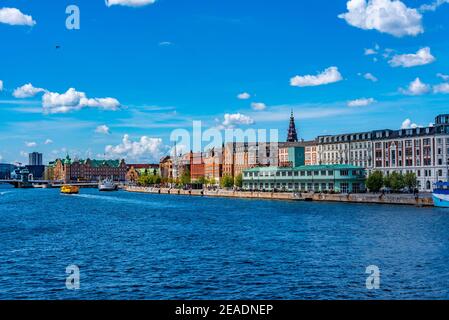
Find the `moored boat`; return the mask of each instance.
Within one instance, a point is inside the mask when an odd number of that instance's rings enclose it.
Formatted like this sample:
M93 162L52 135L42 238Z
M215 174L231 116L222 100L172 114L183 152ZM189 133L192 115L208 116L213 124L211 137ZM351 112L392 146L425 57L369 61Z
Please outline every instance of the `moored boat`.
M77 186L67 185L63 185L60 190L62 194L78 194L79 192L79 187Z
M449 182L439 182L435 184L435 187L432 195L434 204L436 207L440 207L449 208Z
M116 191L118 190L118 186L114 183L112 179L106 179L99 183L98 187L99 191Z

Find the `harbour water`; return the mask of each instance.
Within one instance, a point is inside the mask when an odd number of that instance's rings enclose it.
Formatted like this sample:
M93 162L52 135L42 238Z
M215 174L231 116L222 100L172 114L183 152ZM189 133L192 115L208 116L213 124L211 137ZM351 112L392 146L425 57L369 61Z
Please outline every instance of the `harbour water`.
M449 299L449 209L333 203L322 203L189 197L118 192L102 194L93 189L82 189L79 195L65 196L53 189L16 190L0 185L0 299ZM380 268L380 289L371 291L366 288L366 268L372 264ZM68 290L65 286L68 265L80 266L80 290Z

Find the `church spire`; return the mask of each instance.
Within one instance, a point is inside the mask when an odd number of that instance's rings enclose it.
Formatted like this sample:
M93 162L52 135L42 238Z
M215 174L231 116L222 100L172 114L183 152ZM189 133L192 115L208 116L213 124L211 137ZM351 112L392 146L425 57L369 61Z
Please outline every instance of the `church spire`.
M288 133L287 142L298 142L298 138L295 124L295 120L293 112L293 110L292 109L291 114L289 128Z

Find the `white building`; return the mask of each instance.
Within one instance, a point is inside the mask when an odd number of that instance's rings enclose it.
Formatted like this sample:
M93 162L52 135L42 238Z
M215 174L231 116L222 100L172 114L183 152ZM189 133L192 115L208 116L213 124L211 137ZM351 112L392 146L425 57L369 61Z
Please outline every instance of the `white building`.
M374 169L381 171L385 174L389 174L393 172L401 172L404 174L408 172L413 172L417 175L419 191L432 191L433 184L439 181L448 181L449 175L449 115L441 115L436 118L435 127L405 129L397 130L382 130L373 132L374 162Z
M373 162L372 133L370 132L363 132L361 133L357 133L336 135L320 136L317 139L318 144L317 151L317 160L320 165L324 165L347 164L362 167L366 169L369 174L373 166Z

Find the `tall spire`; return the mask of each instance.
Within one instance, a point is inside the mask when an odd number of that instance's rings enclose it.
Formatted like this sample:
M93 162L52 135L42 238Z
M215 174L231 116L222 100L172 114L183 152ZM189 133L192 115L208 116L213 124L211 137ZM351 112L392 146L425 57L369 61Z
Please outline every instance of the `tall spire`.
M298 138L295 124L295 120L293 112L293 110L292 109L291 114L289 128L288 133L287 142L298 142Z

